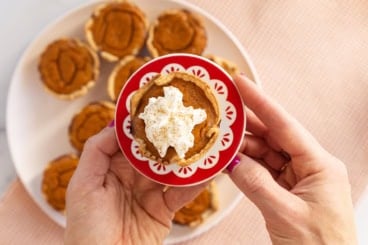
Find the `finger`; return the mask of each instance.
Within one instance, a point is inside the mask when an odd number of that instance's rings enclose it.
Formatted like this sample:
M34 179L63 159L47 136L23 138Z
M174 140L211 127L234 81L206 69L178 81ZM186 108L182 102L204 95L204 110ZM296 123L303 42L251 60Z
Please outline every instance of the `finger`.
M279 216L278 212L285 212L290 206L297 205L297 198L279 185L275 181L267 170L251 158L240 153L238 155L240 162L234 167L232 169L229 175L232 180L238 187L260 210L266 218L272 216Z
M105 178L105 176L109 169L111 158L119 149L118 142L117 144L114 128L104 128L101 132L94 136L88 139L84 146L84 147L78 166L74 175L76 176L76 181L79 181L86 185L94 187L98 187L102 186Z
M256 116L260 119L272 134L272 138L276 138L281 147L291 155L299 155L307 151L312 152L317 148L320 148L317 142L309 133L306 129L305 129L278 104L267 96L263 91L252 82L244 76L236 76L234 79L239 89L245 103L248 108L254 112Z
M208 184L210 182L206 182L195 186L187 187L171 187L165 192L164 193L164 200L169 210L173 212L175 212L185 205L187 203L195 199L204 189Z
M267 130L267 128L262 122L254 113L254 112L249 109L250 108L245 107L246 115L246 123L247 121L246 131L251 133L254 135L262 137L266 134Z
M264 139L251 135L247 135L244 140L245 143L244 150L241 152L249 156L254 158L261 159L268 165L273 169L279 171L285 164L289 159L287 159L281 154L273 149L266 143Z
M274 180L278 179L278 178L280 174L280 172L279 171L272 168L262 160L253 159L257 162L269 172Z
M246 113L247 123L246 132L248 132L253 135L259 136L265 138L270 147L277 151L281 151L282 149L277 142L276 142L271 138L270 138L268 134L269 132L267 128L262 122L254 113L253 111L246 107Z

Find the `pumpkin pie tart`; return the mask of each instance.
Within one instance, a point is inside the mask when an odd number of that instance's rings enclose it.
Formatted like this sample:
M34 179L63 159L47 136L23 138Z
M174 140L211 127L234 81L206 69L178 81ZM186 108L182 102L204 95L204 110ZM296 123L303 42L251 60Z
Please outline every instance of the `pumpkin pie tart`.
M44 195L47 202L55 209L61 211L65 210L65 196L67 187L72 176L78 164L79 159L76 155L72 154L67 154L59 157L51 161L44 170L42 184L42 191Z
M213 54L207 54L209 55L205 55L205 57L219 65L230 75L232 76L238 73L238 66L234 63L231 61Z
M159 75L155 77L148 83L135 92L131 99L130 107L131 119L131 128L133 136L138 143L141 154L146 157L155 160L164 164L176 163L182 166L186 166L202 157L211 147L214 143L219 133L220 114L217 100L208 84L197 77L184 72L173 72L167 75Z
M40 57L39 70L42 81L46 89L62 99L73 99L83 95L87 92L89 88L93 86L99 74L99 61L95 52L85 44L75 39L70 39L66 38L57 40L48 45Z
M193 227L197 226L203 223L205 219L218 210L218 196L216 182L212 181L207 188L202 191L194 200L186 204L186 205L176 212L174 217L173 222L182 225L187 225Z
M80 152L83 150L84 145L88 138L98 133L104 128L114 119L115 111L115 106L113 103L105 101L101 101L99 102L93 102L84 107L79 113L74 116L69 126L69 139L73 147Z
M149 58L138 57L134 56L127 56L117 64L111 73L108 79L108 86L107 88L109 96L113 101L116 101L119 95L121 90L125 84L125 83L134 72L149 60Z
M104 4L98 7L86 24L85 29L87 39L89 43L95 51L100 52L101 56L108 61L114 62L128 55L136 55L144 45L148 24L146 17L142 10L135 5L126 1L117 1Z
M152 56L156 57L167 54L174 53L189 53L201 55L207 44L207 37L205 28L200 18L187 10L182 10L176 9L174 10L168 10L162 13L155 22L151 25L148 36L147 47Z

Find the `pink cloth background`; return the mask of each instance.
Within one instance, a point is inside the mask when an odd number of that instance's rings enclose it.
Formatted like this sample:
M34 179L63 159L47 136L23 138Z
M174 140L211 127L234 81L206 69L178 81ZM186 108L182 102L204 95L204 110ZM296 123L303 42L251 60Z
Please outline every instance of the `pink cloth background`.
M246 0L238 1L234 0L228 1L190 0L195 4L201 7L216 17L235 34L249 53L259 74L265 91L278 101L303 124L307 127L328 150L346 163L350 176L354 201L356 201L368 183L368 37L368 2L363 0L300 1L296 0L272 1ZM47 217L34 203L25 191L21 183L17 179L2 198L0 205L0 244L62 244L63 230ZM220 244L224 243L239 244L266 244L270 243L262 218L257 210L245 197L231 214L218 225L206 233L183 244Z

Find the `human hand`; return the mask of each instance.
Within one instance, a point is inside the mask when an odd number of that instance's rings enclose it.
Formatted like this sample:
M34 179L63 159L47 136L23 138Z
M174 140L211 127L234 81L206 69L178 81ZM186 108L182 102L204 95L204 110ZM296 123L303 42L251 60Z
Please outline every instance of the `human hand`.
M65 234L65 244L161 244L170 231L172 220L175 212L186 203L195 198L205 186L205 184L184 188L173 187L163 192L164 186L153 182L144 177L131 167L120 151L115 137L114 128L106 128L98 134L89 139L85 145L77 168L68 186L66 202L66 212L67 222Z
M233 162L228 169L230 177L241 190L260 210L265 220L267 229L273 244L357 244L350 186L345 165L339 160L323 149L313 136L282 108L253 83L243 76L236 76L234 80L238 86L244 102L247 107L247 130L250 134L246 135L237 158Z

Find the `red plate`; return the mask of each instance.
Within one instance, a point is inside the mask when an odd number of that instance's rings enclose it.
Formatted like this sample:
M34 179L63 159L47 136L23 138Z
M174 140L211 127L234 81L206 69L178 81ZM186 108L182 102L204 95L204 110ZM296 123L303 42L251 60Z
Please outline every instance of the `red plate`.
M165 185L174 186L188 186L198 184L210 179L220 172L229 164L236 154L239 148L244 135L245 127L244 109L241 97L232 79L221 67L205 58L199 56L187 54L171 54L154 59L144 65L133 74L126 83L120 94L117 104L115 119L115 126L117 138L122 152L136 170L148 178L154 181ZM219 103L221 120L219 136L214 144L202 158L186 167L182 167L176 164L164 165L152 160L142 157L138 150L138 144L134 139L130 131L130 98L135 91L148 82L157 74L168 74L175 71L181 71L193 74L209 84L213 91Z

